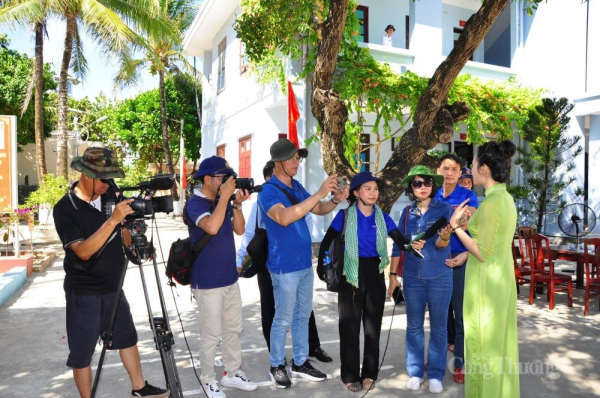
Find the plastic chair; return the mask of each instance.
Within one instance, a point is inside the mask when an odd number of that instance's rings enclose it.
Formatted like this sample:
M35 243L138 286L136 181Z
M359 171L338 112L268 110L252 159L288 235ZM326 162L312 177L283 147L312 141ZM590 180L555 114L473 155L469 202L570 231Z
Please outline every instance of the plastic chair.
M570 275L555 274L549 240L546 236L539 234L534 234L526 237L526 244L530 255L531 267L531 284L529 304L533 304L535 297L535 290L538 285L547 286L547 296L550 311L554 309L554 293L567 290L568 298L568 306L573 307L573 298L572 279Z
M584 316L589 315L589 300L596 296L600 296L600 276L598 272L600 267L600 238L583 239L584 248L585 268L585 278L586 282L585 291L585 295ZM589 245L594 246L594 253L589 253L588 247ZM600 299L599 301L599 308L600 306Z
M515 277L516 281L517 293L520 293L520 286L526 283L530 283L531 271L531 267L523 265L523 261L519 262L517 258L517 254L515 246L513 241L511 245L514 267Z

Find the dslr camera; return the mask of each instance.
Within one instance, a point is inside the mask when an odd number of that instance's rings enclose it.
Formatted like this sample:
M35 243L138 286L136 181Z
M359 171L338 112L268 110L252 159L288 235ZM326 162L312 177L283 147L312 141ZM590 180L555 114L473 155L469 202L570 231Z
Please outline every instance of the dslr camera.
M235 181L235 185L236 189L246 190L249 193L260 192L262 189L262 185L254 185L254 181L253 178L239 178L232 174L223 176L222 183L224 183L232 177Z

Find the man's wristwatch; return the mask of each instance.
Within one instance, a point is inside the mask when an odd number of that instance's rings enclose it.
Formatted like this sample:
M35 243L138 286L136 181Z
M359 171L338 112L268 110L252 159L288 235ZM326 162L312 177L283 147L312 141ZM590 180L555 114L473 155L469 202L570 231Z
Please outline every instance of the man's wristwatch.
M339 205L341 202L336 201L335 198L332 197L331 199L331 203L332 201L335 205Z
M395 272L391 272L390 271L389 276L396 276L399 275Z
M236 205L232 205L233 209L238 210L240 210L241 212L242 208L242 205L240 204Z

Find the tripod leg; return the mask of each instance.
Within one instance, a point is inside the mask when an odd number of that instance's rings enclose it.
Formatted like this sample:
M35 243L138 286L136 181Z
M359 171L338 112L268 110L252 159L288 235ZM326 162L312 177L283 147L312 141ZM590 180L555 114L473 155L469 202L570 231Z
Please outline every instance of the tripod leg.
M102 336L103 345L99 361L92 388L91 398L95 397L98 386L105 357L108 346L112 340L112 335L114 327L114 323L118 309L119 304L122 293L122 289L129 261L126 257L125 260L122 271L119 283L119 286L116 294L108 330L103 333Z

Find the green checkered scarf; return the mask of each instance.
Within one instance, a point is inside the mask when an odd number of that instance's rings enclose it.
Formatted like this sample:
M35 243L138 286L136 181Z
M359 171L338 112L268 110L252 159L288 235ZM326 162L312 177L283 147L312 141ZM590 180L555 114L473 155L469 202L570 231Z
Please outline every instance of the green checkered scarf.
M359 244L357 214L357 205L355 204L348 208L348 214L345 238L344 267L343 273L346 277L347 282L358 288ZM389 259L387 251L387 226L381 209L376 205L374 205L375 213L377 247L377 251L381 259L379 266L379 272L383 273L384 269L389 263Z

